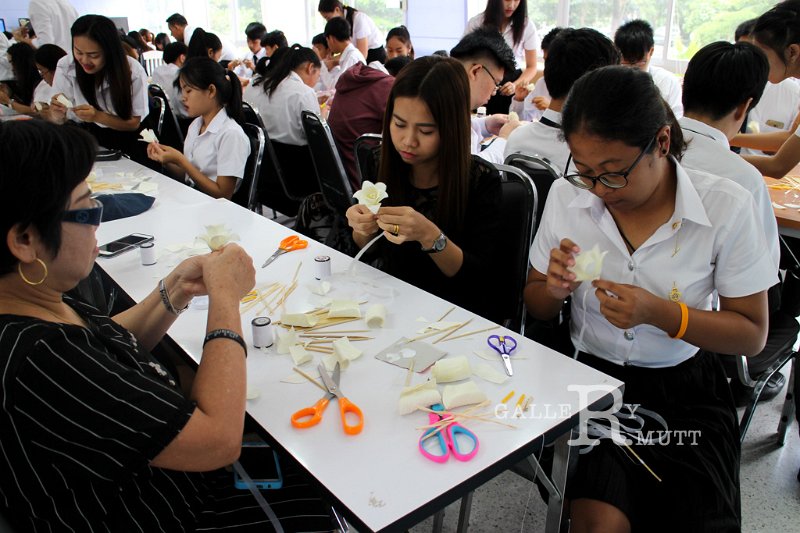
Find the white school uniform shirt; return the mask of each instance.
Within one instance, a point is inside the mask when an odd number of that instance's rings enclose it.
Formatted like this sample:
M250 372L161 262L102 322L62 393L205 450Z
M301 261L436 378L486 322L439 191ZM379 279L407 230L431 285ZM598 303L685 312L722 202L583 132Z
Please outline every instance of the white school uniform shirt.
M539 49L539 40L537 30L535 25L530 19L526 19L522 37L519 42L515 44L513 38L513 30L511 24L507 25L502 34L507 44L513 50L517 68L522 69L526 68L525 52ZM483 12L469 19L464 35L468 34L484 25L484 14Z
M61 58L57 64L53 85L53 94L62 93L76 106L88 103L77 83L75 62L72 56L68 55ZM148 85L147 74L139 62L129 57L125 56L131 71L132 85L132 116L137 116L143 119L149 114L148 95L147 89ZM96 90L96 98L99 109L113 115L117 116L117 112L114 110L108 82L105 78L101 85ZM68 111L67 118L77 121L81 121L72 111ZM96 124L101 127L108 127L101 124Z
M261 84L256 86L250 85L245 89L243 99L254 106L262 117L271 141L294 145L308 145L301 121L301 111L306 110L318 113L320 109L314 89L306 85L298 74L292 71L269 95L265 93Z
M683 117L682 90L680 81L674 74L667 70L656 66L650 65L648 71L653 79L654 83L659 90L677 118Z
M760 222L777 272L780 260L780 253L777 223L768 190L761 174L755 167L730 150L729 142L723 132L704 123L687 117L682 117L679 122L688 145L680 163L685 167L702 171L733 180L751 193L754 198Z
M509 137L504 154L504 158L514 153L521 153L527 155L537 155L547 159L564 174L566 170L565 166L570 154L568 145L560 137L561 113L548 109L543 112L542 118L547 122L551 122L558 125L558 128L541 121L523 125L513 131Z
M471 153L480 157L489 162L502 164L504 161L503 154L506 144L506 139L496 136L487 147L483 147L481 143L485 139L493 134L487 130L485 123L487 117L473 117L471 120Z
M542 97L551 98L543 76L535 84L533 89L523 101L518 101L512 98L509 110L517 113L521 120L526 121L535 121L540 119L545 110L541 110L533 103L533 99L537 97Z
M220 40L222 47L222 53L219 60L222 61L230 61L236 58L236 51L235 47L220 35L210 30L204 30L208 33L215 33ZM197 29L188 25L184 29L184 43L188 48L194 31Z
M368 41L368 49L379 48L383 46L383 35L374 22L370 17L361 11L356 11L353 20L352 36L354 43L356 40L366 38Z
M238 77L250 79L254 75L254 71L245 66L243 62L247 60L253 61L254 67L262 57L266 57L266 48L262 47L258 52L254 54L248 49L247 53L239 58L243 63L233 69L233 71Z
M345 71L359 62L365 64L366 64L366 59L357 47L351 42L350 42L340 55L338 65L329 71L326 85L330 88L334 88L340 75Z
M190 124L184 144L184 153L191 163L210 179L216 183L218 176L232 176L238 178L235 189L238 190L242 180L247 159L250 153L250 144L247 136L239 124L227 115L227 111L223 108L215 116L204 132L200 134L203 121L202 117L198 117ZM188 184L195 185L186 173L185 180Z
M66 0L31 0L28 7L29 18L37 36L37 47L46 44L56 44L71 56L72 48L71 27L78 17L78 11Z
M550 190L539 229L530 252L531 265L540 273L546 273L551 249L558 247L562 238L570 238L584 251L597 245L601 251L608 251L604 259L601 278L615 282L639 286L666 300L675 288L680 294L680 300L693 309L711 310L712 292L731 298L748 296L765 290L777 283L778 277L761 229L752 195L733 181L692 169L684 169L673 159L678 174L674 215L631 255L628 251L614 220L601 199L589 191L578 189L565 180L558 180ZM668 333L649 325L641 325L625 330L614 327L601 313L591 282L582 282L573 293L571 338L579 349L617 364L631 364L644 367L671 367L689 359L697 352L697 347L669 337ZM577 344L583 328L582 346Z
M52 96L56 94L52 86L50 85L43 79L39 82L34 90L33 94L32 103L39 102L49 105L51 101Z
M11 46L7 37L0 31L0 81L9 80L14 80L15 78L11 64L7 57L7 49Z
M169 101L170 108L175 115L182 117L188 117L187 112L182 102L181 88L173 86L179 75L180 68L173 63L161 65L155 68L152 75L152 83L160 86L163 90Z
M747 134L757 132L748 126L755 122L758 126L758 132L763 133L778 131L789 131L797 116L800 105L800 87L792 77L775 84L768 82L765 87L763 94L759 102L747 115ZM742 148L740 154L766 155L763 151Z

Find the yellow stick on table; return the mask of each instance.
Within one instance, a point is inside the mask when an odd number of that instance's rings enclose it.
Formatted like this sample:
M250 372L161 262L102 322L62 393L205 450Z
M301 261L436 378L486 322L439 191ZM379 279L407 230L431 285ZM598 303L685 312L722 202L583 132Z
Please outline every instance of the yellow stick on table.
M526 397L526 395L524 394L522 394L516 403L515 407L520 407L524 401Z
M515 391L513 390L505 396L501 401L502 404L506 404L508 400L512 398L515 394Z

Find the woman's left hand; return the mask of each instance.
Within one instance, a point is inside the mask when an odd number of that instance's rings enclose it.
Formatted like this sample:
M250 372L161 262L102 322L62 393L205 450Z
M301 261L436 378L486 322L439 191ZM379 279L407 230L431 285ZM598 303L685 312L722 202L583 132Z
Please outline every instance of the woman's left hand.
M147 145L147 154L149 158L162 164L163 165L170 163L178 164L184 154L172 147L159 144L161 143L153 142Z
M431 221L411 207L404 206L402 207L381 207L378 213L378 225L385 233L387 240L396 244L407 242L420 242L423 247L428 248L441 233L440 229Z
M208 258L208 255L196 256L186 259L177 265L169 275L165 282L168 288L174 288L175 293L170 296L174 299L174 305L179 308L183 307L195 296L203 295L207 294L207 289L204 282L203 273L204 266Z
M77 105L72 108L73 113L81 120L85 122L96 122L99 113L97 109L92 106L88 104L83 104L81 105Z
M516 84L510 81L505 83L500 87L498 91L500 95L506 96L510 96L515 94L516 88Z
M613 325L621 329L627 329L642 324L653 324L653 313L661 299L644 289L633 285L616 283L606 280L598 279L593 282L595 293L600 303L600 310L604 317Z

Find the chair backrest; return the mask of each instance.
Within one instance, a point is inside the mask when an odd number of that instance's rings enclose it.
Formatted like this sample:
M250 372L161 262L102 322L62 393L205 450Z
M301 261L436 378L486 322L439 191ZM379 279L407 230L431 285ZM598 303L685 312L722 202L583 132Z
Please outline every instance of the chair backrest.
M160 139L162 133L165 114L165 109L167 105L166 101L161 96L151 96L150 101L150 112L143 122L144 122L146 127L152 128L158 138Z
M172 111L168 98L163 89L158 84L150 84L148 89L149 95L153 98L160 98L163 103L163 107L164 115L162 121L161 129L157 134L160 142L181 151L183 150L184 138L183 134L176 117Z
M367 133L360 136L354 143L354 152L359 182L360 184L365 180L375 182L376 178L375 174L380 156L379 150L382 143L382 135L375 133Z
M345 171L328 124L316 113L303 110L302 115L302 123L308 141L313 163L324 199L329 208L343 217L345 212L353 203L353 192Z
M555 181L563 177L561 172L547 159L536 155L527 155L518 153L508 155L504 164L518 168L526 172L533 182L537 192L537 204L535 209L534 234L537 230L550 188Z
M257 125L265 129L266 129L263 119L258 110L254 105L246 101L242 101L242 112L246 123L251 124Z
M264 129L257 125L247 123L242 126L250 142L250 154L247 159L242 182L239 188L232 197L232 201L250 210L260 214L261 210L257 194L261 168L266 146L266 134Z
M141 59L143 65L148 76L152 76L154 69L164 64L163 57L163 51L155 50L150 50L152 51L147 51L142 54Z
M494 164L502 176L502 214L501 229L502 241L498 247L504 251L504 259L508 262L510 274L501 290L497 291L498 297L504 300L501 308L509 310L503 324L510 329L524 334L525 321L527 313L524 304L523 293L529 271L529 252L534 234L534 214L537 203L537 192L533 182L526 172L515 167L499 164Z

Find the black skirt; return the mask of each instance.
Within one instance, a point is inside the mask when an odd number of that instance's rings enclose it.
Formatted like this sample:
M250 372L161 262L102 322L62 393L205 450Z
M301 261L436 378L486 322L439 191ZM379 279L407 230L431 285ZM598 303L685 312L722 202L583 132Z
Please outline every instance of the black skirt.
M739 477L740 445L737 415L727 380L717 355L700 351L695 357L674 367L654 369L617 365L584 353L580 354L579 361L625 382L624 404L634 406L634 414L643 415L644 429L627 433L632 448L662 481L660 482L628 452L608 439L579 455L578 465L568 481L567 496L570 500L585 498L603 501L620 509L630 520L633 531L741 531L741 518ZM625 415L631 409L623 409L618 416L623 425L639 427L632 419L626 420ZM654 413L658 416L648 416L641 411Z
M368 49L368 53L366 59L367 64L368 64L374 61L377 61L381 63L385 63L387 59L385 47L381 46L376 48Z

